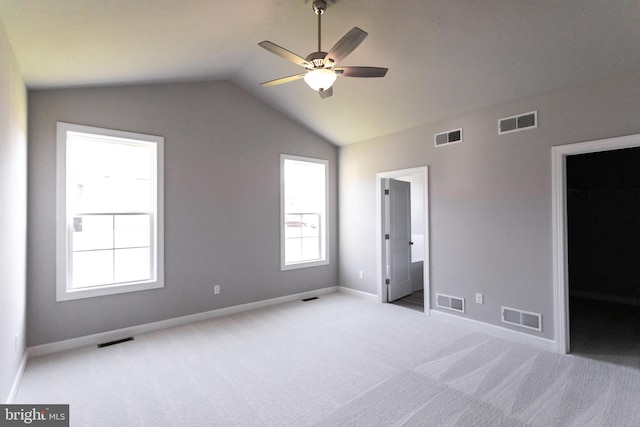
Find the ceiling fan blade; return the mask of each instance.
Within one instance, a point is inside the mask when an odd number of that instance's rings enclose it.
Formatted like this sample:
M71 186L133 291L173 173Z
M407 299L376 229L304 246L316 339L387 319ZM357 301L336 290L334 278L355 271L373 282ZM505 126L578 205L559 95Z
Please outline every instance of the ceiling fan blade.
M345 67L335 68L334 71L338 76L347 77L384 77L389 69L387 68L378 67L356 66Z
M331 87L327 89L322 91L319 91L319 94L322 99L332 96L333 92L333 88Z
M313 68L313 64L312 64L305 59L290 51L284 48L269 41L264 41L259 43L259 47L260 46L269 51L289 61L306 68Z
M329 63L332 65L336 64L347 56L356 49L359 44L367 37L368 33L357 27L355 27L351 30L336 43L327 54L324 59L325 64Z
M259 84L263 86L267 87L286 83L294 81L304 77L305 73L300 73L302 74L298 74L280 78L265 82Z

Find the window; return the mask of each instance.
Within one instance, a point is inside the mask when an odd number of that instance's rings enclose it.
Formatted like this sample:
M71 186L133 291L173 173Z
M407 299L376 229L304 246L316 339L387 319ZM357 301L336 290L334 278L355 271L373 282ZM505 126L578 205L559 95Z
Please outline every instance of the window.
M143 290L163 287L163 138L159 137L58 122L57 127L57 301L61 301Z
M328 264L327 240L327 171L328 161L322 160L285 155L281 155L281 268L284 270Z

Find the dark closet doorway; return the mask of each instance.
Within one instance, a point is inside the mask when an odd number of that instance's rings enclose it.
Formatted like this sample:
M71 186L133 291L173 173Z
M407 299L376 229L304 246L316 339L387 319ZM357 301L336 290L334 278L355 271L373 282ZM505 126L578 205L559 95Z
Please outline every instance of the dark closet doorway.
M570 334L571 353L587 357L640 368L640 147L567 156L566 168Z

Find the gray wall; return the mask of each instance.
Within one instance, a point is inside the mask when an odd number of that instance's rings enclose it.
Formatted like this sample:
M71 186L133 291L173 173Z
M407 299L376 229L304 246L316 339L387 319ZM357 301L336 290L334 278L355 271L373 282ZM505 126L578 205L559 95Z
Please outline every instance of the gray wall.
M337 285L337 149L227 81L121 87L33 91L29 93L29 178L28 321L29 345L33 346L155 321ZM55 296L55 144L56 121L61 121L165 136L165 289L56 303ZM328 159L330 167L330 266L281 272L279 256L279 153ZM213 284L221 284L221 295L213 295Z
M26 222L27 210L27 93L11 48L3 28L0 22L0 326L0 402L5 402L25 351L26 335L26 246L27 226ZM15 337L18 337L18 349L15 348Z
M553 339L552 233L551 198L551 146L640 133L640 70L607 79L492 107L342 148L339 152L340 200L340 285L375 294L377 290L376 284L375 201L375 173L426 165L430 165L430 232L432 307L436 292L462 297L467 300L466 318L507 327L500 322L500 305L542 313L544 330L537 335ZM539 125L537 129L497 136L497 119L538 109ZM433 145L433 133L459 128L464 127L464 142L435 149ZM485 305L475 305L475 292L485 294ZM358 279L358 270L364 271L364 279Z

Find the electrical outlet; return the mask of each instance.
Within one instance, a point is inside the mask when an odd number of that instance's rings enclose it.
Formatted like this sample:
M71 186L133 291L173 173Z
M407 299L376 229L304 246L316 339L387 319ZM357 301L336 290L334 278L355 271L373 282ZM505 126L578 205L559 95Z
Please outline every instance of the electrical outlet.
M220 294L220 285L214 285L214 294Z
M358 275L360 279L363 279L364 278L364 274L363 271L359 271L359 274Z
M476 303L479 304L483 304L483 300L484 300L483 294L479 293L476 293Z

